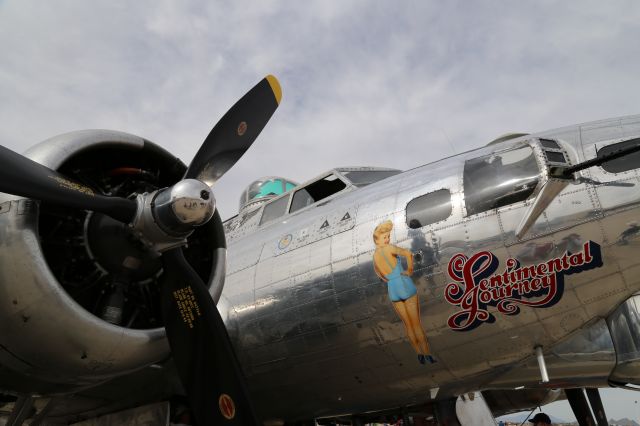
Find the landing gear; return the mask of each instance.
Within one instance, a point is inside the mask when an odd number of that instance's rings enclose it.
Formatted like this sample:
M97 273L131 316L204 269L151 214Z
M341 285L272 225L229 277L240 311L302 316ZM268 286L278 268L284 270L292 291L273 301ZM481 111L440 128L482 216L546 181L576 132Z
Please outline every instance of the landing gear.
M456 413L456 404L457 398L450 398L450 399L438 401L435 405L435 416L438 425L447 426L461 426Z
M598 426L608 426L608 422L599 392L598 388L586 388L586 393L591 406L592 411L595 416Z
M6 424L9 426L19 426L23 424L24 420L28 418L35 411L33 408L34 398L30 395L20 395L15 402L14 407L8 420Z
M606 426L608 423L602 402L597 388L581 389L565 389L565 393L568 401L580 426ZM595 414L595 419L593 413Z

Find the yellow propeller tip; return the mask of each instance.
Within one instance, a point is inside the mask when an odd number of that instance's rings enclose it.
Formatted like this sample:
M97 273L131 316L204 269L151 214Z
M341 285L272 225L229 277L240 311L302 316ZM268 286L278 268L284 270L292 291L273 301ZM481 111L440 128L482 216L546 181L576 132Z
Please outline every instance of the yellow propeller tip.
M282 90L280 84L278 80L275 76L271 75L267 75L266 78L272 90L278 104L279 106L282 96Z

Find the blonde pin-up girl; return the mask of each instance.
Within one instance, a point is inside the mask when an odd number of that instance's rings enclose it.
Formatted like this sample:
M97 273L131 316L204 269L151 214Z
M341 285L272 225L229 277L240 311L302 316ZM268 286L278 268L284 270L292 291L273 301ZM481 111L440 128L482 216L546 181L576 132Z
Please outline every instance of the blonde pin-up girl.
M390 234L394 225L390 220L377 225L372 236L376 247L374 254L374 268L377 275L387 283L389 297L398 316L402 319L408 337L412 346L418 355L419 362L423 364L427 361L434 364L435 360L431 355L425 332L421 324L419 302L416 288L411 278L413 271L413 257L410 251L390 244ZM399 258L401 256L405 258L408 267L405 272Z

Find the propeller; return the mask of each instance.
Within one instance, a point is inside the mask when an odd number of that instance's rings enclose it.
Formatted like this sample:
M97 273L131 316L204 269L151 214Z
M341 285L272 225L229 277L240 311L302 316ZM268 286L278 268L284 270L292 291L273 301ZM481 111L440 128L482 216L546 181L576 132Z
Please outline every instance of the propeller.
M258 425L242 374L224 324L217 309L210 296L204 283L186 260L180 247L166 251L163 255L164 270L162 288L163 312L165 316L165 326L171 347L173 358L197 421L197 425Z
M268 75L248 92L235 104L228 111L214 127L207 137L186 171L184 178L196 179L206 183L211 186L228 170L232 167L251 145L265 126L280 102L281 98L281 88L276 77Z
M129 223L134 218L137 208L136 201L117 197L109 197L98 194L88 187L69 179L61 174L12 151L0 145L0 192L36 199L66 207L97 211L108 215L122 222Z
M246 387L243 374L234 352L222 318L205 284L183 255L182 248L195 227L205 225L215 216L211 232L217 234L224 240L221 222L210 187L233 166L253 143L279 105L281 98L281 88L277 79L269 74L233 105L212 129L189 166L182 180L171 187L162 189L149 194L139 194L135 200L97 194L91 189L10 150L0 146L0 191L67 207L94 211L103 213L121 222L130 224L149 248L161 254L164 269L161 281L161 300L166 332L176 366L198 425L245 425L258 424Z

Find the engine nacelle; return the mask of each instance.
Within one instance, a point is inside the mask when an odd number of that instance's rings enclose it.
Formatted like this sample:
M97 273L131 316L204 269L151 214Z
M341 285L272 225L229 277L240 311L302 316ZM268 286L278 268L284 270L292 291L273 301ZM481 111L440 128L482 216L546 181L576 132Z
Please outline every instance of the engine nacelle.
M0 194L0 381L4 391L48 394L67 392L92 385L166 359L170 354L162 322L157 280L162 276L162 264L155 254L147 250L130 234L128 226L98 213L66 209L6 194ZM91 187L98 193L128 197L171 185L181 178L186 168L182 162L151 142L126 133L100 130L88 130L65 134L45 141L27 152L26 156ZM187 258L209 287L214 300L218 300L223 287L226 252L220 217L216 214L209 224L194 231L184 252ZM132 273L122 274L120 264L125 264Z

